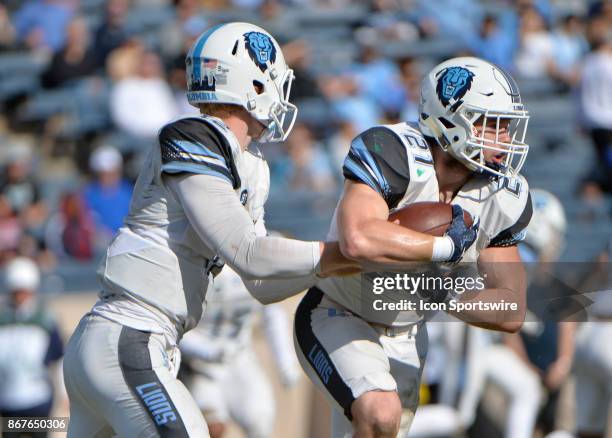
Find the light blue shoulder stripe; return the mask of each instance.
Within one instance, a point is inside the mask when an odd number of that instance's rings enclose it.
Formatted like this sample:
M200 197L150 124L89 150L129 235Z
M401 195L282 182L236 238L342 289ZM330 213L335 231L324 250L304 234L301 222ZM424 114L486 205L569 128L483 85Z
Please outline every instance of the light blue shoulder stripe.
M363 182L378 192L380 191L380 187L365 170L353 160L347 157L345 160L344 165L345 168L357 176Z
M198 174L202 174L215 176L225 180L232 186L232 182L228 176L220 172L216 171L205 165L199 165L194 163L180 162L174 161L161 165L161 172L172 173L177 173L186 172Z
M358 137L352 142L351 147L355 153L374 173L375 177L383 191L383 192L387 192L389 189L389 185L386 179L382 174L370 152L367 148L362 138Z
M192 142L184 140L171 140L172 144L176 147L188 153L195 154L203 155L209 157L217 159L222 162L227 166L227 162L223 156L214 152L210 151L204 144L196 142Z

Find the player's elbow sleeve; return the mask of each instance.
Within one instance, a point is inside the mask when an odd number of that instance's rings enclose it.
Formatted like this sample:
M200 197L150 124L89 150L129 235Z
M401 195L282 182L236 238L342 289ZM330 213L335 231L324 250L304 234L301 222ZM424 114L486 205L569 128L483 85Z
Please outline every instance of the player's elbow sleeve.
M282 301L285 297L275 296L266 292L266 290L258 286L256 280L252 280L250 281L245 281L244 283L251 296L255 299L261 304L266 305L276 303Z
M257 236L253 233L246 233L241 239L232 256L224 258L239 274L245 280L262 279L276 279L298 277L309 275L316 271L320 257L318 242L308 242L269 236Z
M279 274L278 269L274 262L273 258L265 252L261 245L257 245L255 238L247 240L248 242L243 243L244 247L240 248L237 252L230 265L240 276L244 280L253 280L273 277Z
M271 267L261 259L265 255L261 255L253 249L254 242L249 239L249 242L243 242L243 245L238 249L229 263L233 270L235 270L243 280L255 280L259 278L265 278L270 275Z
M272 269L267 269L263 266L259 266L254 264L251 264L244 260L238 260L231 266L240 276L244 280L250 281L255 280L259 278L266 278L272 275L273 273Z

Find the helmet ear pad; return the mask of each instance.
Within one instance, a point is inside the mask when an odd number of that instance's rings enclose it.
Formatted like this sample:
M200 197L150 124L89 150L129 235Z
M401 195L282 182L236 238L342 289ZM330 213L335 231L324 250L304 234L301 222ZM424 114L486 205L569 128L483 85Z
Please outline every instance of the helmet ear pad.
M481 151L476 148L472 148L466 145L469 139L468 132L471 132L473 136L477 136L478 132L475 127L474 123L465 116L462 111L458 110L453 114L451 124L453 125L446 129L446 134L450 139L449 153L451 153L457 159L467 158L472 159L478 157ZM477 170L477 168L470 166L469 161L466 166L472 170ZM446 119L442 118L441 123L444 123ZM475 121L479 119L479 117L475 117Z
M467 132L472 129L472 125L457 112L451 116L452 121L445 117L439 117L435 118L431 117L426 118L423 123L427 125L434 138L440 147L456 159L460 161L471 170L477 170L477 166L472 166L470 162L465 162L462 158L466 157L472 159L478 156L479 151L475 149L468 154L465 145L468 139Z

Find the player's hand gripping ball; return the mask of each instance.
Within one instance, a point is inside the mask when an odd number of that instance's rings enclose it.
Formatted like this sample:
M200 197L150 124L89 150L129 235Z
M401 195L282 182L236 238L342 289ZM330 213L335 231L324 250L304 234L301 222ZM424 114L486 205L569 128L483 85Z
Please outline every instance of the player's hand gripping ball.
M453 242L454 248L451 258L447 261L457 262L476 239L479 226L479 222L474 223L470 214L458 205L436 202L421 202L411 204L390 214L389 221L397 223L402 226L423 233L438 237L447 236Z

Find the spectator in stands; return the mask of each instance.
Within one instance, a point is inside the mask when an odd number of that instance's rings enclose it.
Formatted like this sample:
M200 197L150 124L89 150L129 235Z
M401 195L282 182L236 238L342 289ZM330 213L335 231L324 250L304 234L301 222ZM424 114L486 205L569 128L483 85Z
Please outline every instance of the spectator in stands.
M0 194L0 266L6 260L16 254L20 240L23 234L23 230L20 222L14 212L9 201L6 196Z
M514 34L504 31L500 26L497 18L492 15L486 15L482 22L478 33L469 39L468 46L475 56L480 57L496 64L509 71L514 70L513 61L513 54L516 48L516 43L514 40Z
M584 30L582 20L578 16L570 14L563 18L560 27L552 34L553 44L553 55L548 70L551 77L568 86L574 86L579 80L579 71L580 65L584 56L588 50L588 45L584 34Z
M32 171L32 152L27 144L15 142L5 146L7 150L6 161L6 166L0 178L0 254L0 261L9 256L17 254L35 259L42 267L49 268L55 264L55 257L47 250L45 242L45 228L48 217L48 211L47 204L42 196L40 184Z
M329 139L327 143L331 161L333 165L334 175L337 175L339 181L342 177L342 170L344 161L349 151L350 145L352 141L357 135L359 133L353 124L350 120L340 120L338 129Z
M400 121L415 122L419 119L418 109L418 105L420 98L420 86L422 75L419 64L415 58L411 57L407 57L399 60L398 63L400 71L402 85L403 85L405 98L400 113Z
M421 32L428 37L444 37L466 43L481 21L482 17L482 8L479 2L475 0L438 0L433 2L428 0L415 0L415 10Z
M72 80L90 75L96 72L98 64L96 56L90 45L90 34L85 19L81 17L76 17L72 19L67 28L67 37L65 47L54 55L49 66L43 74L41 78L43 86L47 88L52 88L59 87Z
M349 120L353 123L358 131L365 130L378 123L382 116L382 111L361 93L357 83L351 75L345 74L339 75L323 75L319 77L319 86L323 94L328 101L333 111L338 119Z
M607 22L608 29L612 24L612 0L595 0L594 2L590 2L589 15L588 13L588 17L602 19L603 23Z
M589 23L589 35L590 43L593 49L591 53L587 55L583 63L580 87L580 106L583 126L588 131L596 150L596 161L593 169L589 172L583 187L583 194L587 199L596 200L600 199L603 191L612 193L612 40L606 20L603 16L597 16Z
M261 7L264 2L264 0L230 0L231 6L232 8L241 9L246 9L251 11L255 11L259 8Z
M109 54L124 43L128 37L128 32L126 28L126 19L129 8L129 0L109 0L106 4L105 16L101 24L96 31L93 42L93 48L96 58L99 67L103 67Z
M138 59L134 60L137 69L136 73L118 81L113 88L110 99L110 107L112 120L122 131L140 140L152 140L157 134L159 128L176 116L178 112L172 91L164 77L164 73L159 56L153 52L145 51Z
M312 131L306 124L296 123L286 143L288 155L279 161L272 169L272 177L281 180L277 185L286 187L292 191L330 192L335 189L336 183L328 156L322 146L315 139Z
M114 148L110 146L103 146L96 149L90 157L90 169L95 175L95 179L86 186L83 193L84 200L94 219L97 234L105 235L109 237L115 234L123 223L123 218L127 215L132 191L132 185L122 178L122 170L123 160L121 154Z
M410 42L418 40L419 36L419 31L416 25L412 21L411 11L400 2L384 0L375 0L370 3L370 9L365 20L365 25L357 30L355 34L357 40L363 43L367 42L371 43L385 41L399 41Z
M13 18L13 23L15 27L18 42L22 43L31 50L40 50L56 52L62 49L65 43L66 35L66 27L74 14L74 2L70 0L30 0L25 2L21 8L16 12Z
M209 25L202 15L201 5L199 0L174 0L176 13L175 17L164 26L161 31L161 54L166 59L173 59L181 54L184 57L190 45L187 44L187 40L191 41L195 33L199 34Z
M64 253L72 257L77 260L84 261L90 260L94 254L95 241L96 237L95 232L95 227L91 218L88 210L84 205L82 197L75 193L70 192L63 195L59 206L59 211L58 233L62 239L57 240L55 233L51 237L56 253Z
M125 79L137 76L140 65L140 61L145 51L145 47L142 41L137 38L130 38L109 54L107 58L106 67L106 73L111 80L116 83Z
M27 258L19 257L7 263L4 274L3 304L0 308L0 417L48 417L51 411L54 394L54 382L62 380L57 378L60 371L58 364L63 355L63 344L55 318L43 301L36 294L41 280L39 270L34 262ZM14 435L5 431L3 436L24 436L19 433ZM45 433L26 435L44 437Z
M9 208L19 220L24 229L37 234L47 217L48 212L46 204L43 200L39 183L34 176L32 170L32 152L28 146L24 144L15 143L11 145L9 150L6 168L0 177L0 194L7 200Z
M7 8L4 5L0 4L0 51L4 51L13 48L15 41L15 30L13 25L11 22Z
M353 76L360 93L373 103L380 107L383 112L395 112L401 110L405 99L404 90L401 83L399 70L396 64L391 60L381 56L374 46L370 45L362 45L358 62L353 65L349 68L349 74Z
M548 70L553 58L553 40L542 16L535 7L529 7L524 9L520 16L519 45L515 58L516 69L519 76L523 78L536 79L542 79L548 77Z
M199 113L199 110L188 103L185 94L186 86L186 67L185 62L186 56L190 48L198 37L206 30L207 22L199 15L194 15L185 20L180 26L175 22L161 32L164 32L163 40L176 38L176 41L165 49L162 42L162 52L167 51L166 57L169 65L168 74L169 82L173 89L174 96L179 114ZM191 0L188 0L182 8L186 8ZM174 45L178 45L178 51L176 53L177 47ZM194 13L200 10L195 9ZM187 14L187 11L180 14Z
M282 13L284 9L281 0L265 0L261 1L257 0L253 0L253 4L259 2L257 10L259 25L266 29L268 29L274 34L283 34L283 29L286 29L281 22Z
M306 39L297 39L282 45L282 49L286 62L294 70L294 74L299 80L292 82L291 94L292 100L297 101L306 98L321 98L322 96L316 77L309 70L312 65L312 48Z
M170 6L173 2L173 0L131 0L134 7L136 8L151 7L158 8Z

